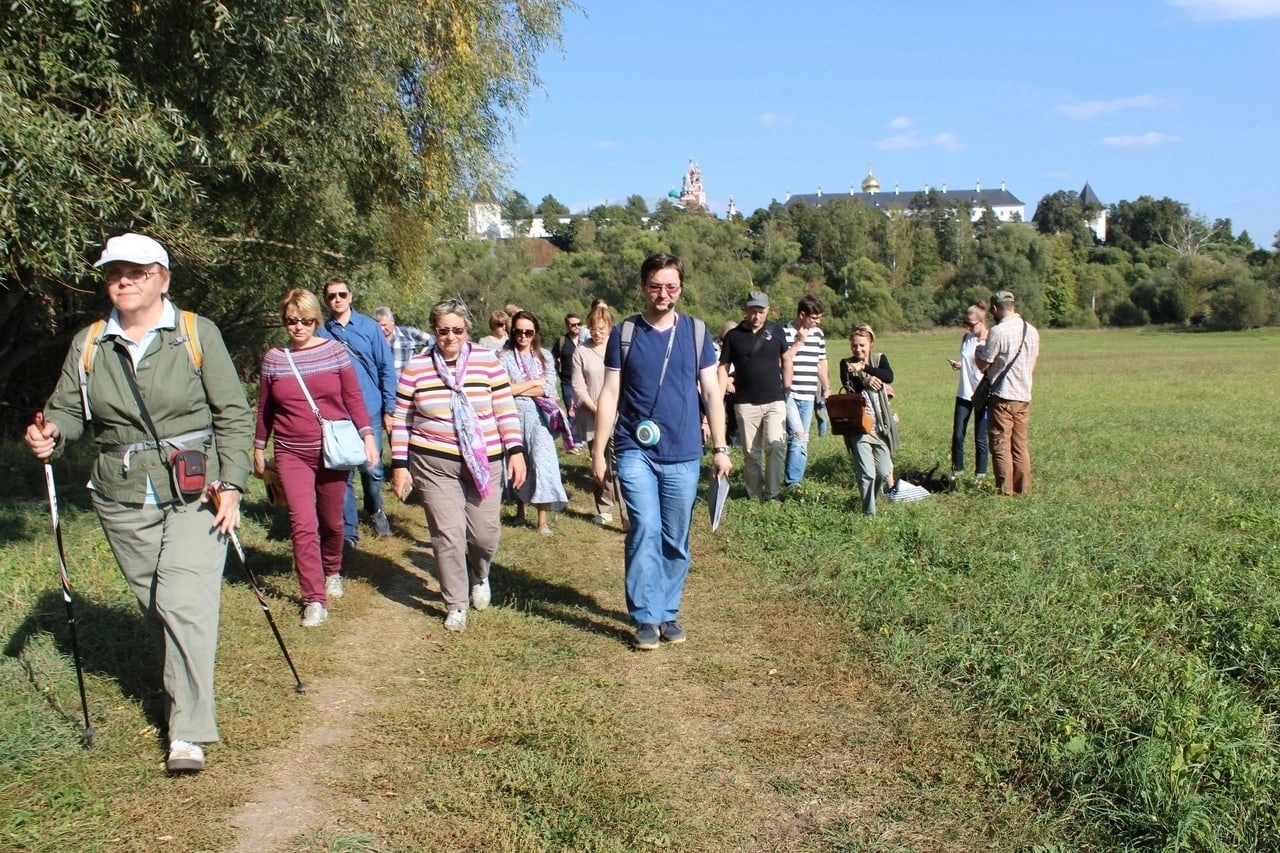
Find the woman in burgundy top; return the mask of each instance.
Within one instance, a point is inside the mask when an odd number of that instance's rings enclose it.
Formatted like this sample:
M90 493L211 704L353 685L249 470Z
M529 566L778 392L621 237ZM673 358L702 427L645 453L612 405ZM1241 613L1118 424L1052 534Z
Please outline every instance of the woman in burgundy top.
M323 465L321 426L295 374L295 365L323 419L352 419L364 438L367 461L371 467L379 456L355 369L344 347L336 341L314 337L322 318L320 302L311 291L295 287L280 302L281 317L290 341L284 346L271 349L264 355L261 367L254 451L254 471L260 475L267 469L265 450L268 440L274 437L274 467L281 480L289 513L295 565L303 604L302 626L318 627L328 616L328 599L342 596L343 512L348 471L330 470Z

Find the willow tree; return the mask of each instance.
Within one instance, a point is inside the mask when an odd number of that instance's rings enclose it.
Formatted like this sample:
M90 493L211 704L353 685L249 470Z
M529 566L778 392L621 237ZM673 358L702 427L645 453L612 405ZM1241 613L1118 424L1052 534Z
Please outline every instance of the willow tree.
M431 231L456 227L462 205L473 193L500 187L509 134L534 85L538 54L558 44L561 17L572 0L389 0L376 4L304 0L214 0L110 2L106 0L16 0L0 18L0 339L0 394L11 401L47 391L50 377L25 371L26 361L51 362L86 315L101 308L87 264L105 236L125 229L146 230L171 245L176 291L180 300L223 322L247 369L261 347L266 308L291 284L317 286L327 274L340 273L377 287L421 283ZM30 393L15 393L11 376L30 376Z

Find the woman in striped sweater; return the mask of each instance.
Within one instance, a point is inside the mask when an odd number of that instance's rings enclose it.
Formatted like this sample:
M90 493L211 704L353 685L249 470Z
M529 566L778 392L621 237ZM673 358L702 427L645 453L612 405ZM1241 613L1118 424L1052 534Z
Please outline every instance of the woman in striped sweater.
M434 305L430 317L437 344L409 361L400 374L392 430L393 488L402 501L416 485L422 494L447 615L445 629L463 631L467 623L468 589L472 608L482 611L490 602L489 568L499 543L503 462L512 488L519 488L525 480L525 460L517 411L506 372L492 352L469 341L470 312L461 300L449 299Z

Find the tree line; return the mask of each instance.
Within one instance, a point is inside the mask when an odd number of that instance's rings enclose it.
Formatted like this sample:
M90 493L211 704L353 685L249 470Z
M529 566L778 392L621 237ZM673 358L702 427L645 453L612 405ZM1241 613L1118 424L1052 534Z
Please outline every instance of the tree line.
M512 300L547 317L578 309L597 295L626 310L638 306L635 279L640 260L651 251L671 251L684 258L690 275L682 304L712 321L740 319L746 292L764 289L785 314L805 292L817 294L828 308L828 326L840 334L854 322L869 322L878 328L912 330L959 324L966 306L1003 288L1017 293L1020 309L1035 321L1051 327L1138 326L1151 323L1238 330L1280 322L1280 233L1274 251L1258 248L1246 232L1235 234L1229 218L1207 223L1174 199L1145 196L1108 207L1106 241L1098 241L1086 222L1102 208L1083 204L1075 191L1058 191L1041 198L1032 223L1001 222L988 205L976 218L968 206L957 207L938 193L918 193L903 208L882 212L845 197L817 207L776 202L747 216L724 220L662 200L651 210L639 194L561 222L569 210L550 194L535 206L522 194L511 190L503 201L504 217L520 230L541 215L559 252L547 267L532 270L526 241L439 244L435 271L446 291L459 293L483 309Z

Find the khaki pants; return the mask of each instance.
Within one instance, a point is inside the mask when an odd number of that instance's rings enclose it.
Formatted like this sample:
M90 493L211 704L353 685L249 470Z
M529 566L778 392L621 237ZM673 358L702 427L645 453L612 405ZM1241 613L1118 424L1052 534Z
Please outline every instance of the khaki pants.
M470 585L487 580L491 563L498 547L501 532L500 515L504 465L499 461L490 461L491 494L482 499L469 472L461 460L447 459L410 451L409 462L414 485L422 494L443 599L448 610L467 610Z
M996 485L1000 495L1026 495L1032 490L1032 469L1028 441L1030 414L1030 403L1011 401L992 396L988 404L988 440Z
M124 576L148 617L159 625L163 647L163 686L169 700L168 738L204 743L218 741L213 687L222 577L226 554L226 539L215 533L210 505L194 503L182 508L116 503L94 493L93 501L106 537Z
M786 401L762 404L734 404L744 453L744 480L749 498L777 499L782 487L787 448Z

